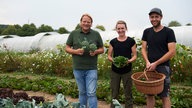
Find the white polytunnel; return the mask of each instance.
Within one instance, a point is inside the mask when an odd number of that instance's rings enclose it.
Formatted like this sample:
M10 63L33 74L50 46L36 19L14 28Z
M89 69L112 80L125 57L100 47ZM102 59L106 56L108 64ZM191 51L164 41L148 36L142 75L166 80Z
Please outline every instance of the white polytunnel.
M15 37L13 38L4 38L0 41L1 49L5 49L4 48L5 45L7 49L13 51L22 51L20 52L24 51L25 52L30 50L31 49L34 38L32 37Z
M0 39L0 44L1 50L4 50L4 46L6 46L6 50L7 49L11 51L26 52L33 50L42 50L55 49L56 47L56 45L60 44L64 44L68 35L66 36L59 34L55 32L47 32L45 33L40 33L34 36L30 36L20 37L19 36L15 37L4 38L6 36L2 36Z
M49 35L47 36L43 36L43 38L39 41L38 48L41 50L57 50L57 47L56 46L60 44L63 45L64 45L68 37L68 34L57 34L53 36Z
M44 32L46 33L41 33L37 34L34 36L28 36L22 37L14 35L6 35L0 36L0 50L2 51L6 50L4 48L5 45L7 47L5 48L11 51L23 52L27 52L32 50L36 50L37 49L41 51L44 50L57 50L57 45L62 44L60 45L64 45L65 44L69 34L61 34L54 32ZM174 30L176 37L177 43L192 47L192 26L180 26L178 27L170 27ZM99 31L103 40L104 43L108 41L106 40L111 40L112 38L117 37L117 35L116 31ZM128 31L126 35L140 39L141 39L142 35L144 29L142 30Z

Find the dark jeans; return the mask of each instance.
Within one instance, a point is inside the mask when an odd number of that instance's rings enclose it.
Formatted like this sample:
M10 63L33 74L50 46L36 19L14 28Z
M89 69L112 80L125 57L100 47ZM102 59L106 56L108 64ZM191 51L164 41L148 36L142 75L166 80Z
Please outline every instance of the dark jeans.
M171 81L170 77L171 75L171 71L170 67L166 66L158 66L156 69L156 71L160 72L158 73L163 73L166 77L164 81L164 87L163 91L159 94L157 95L161 98L164 97L168 97L169 96L170 88L170 81Z
M112 71L111 72L111 84L110 82L112 93L112 99L116 99L118 100L119 93L121 80L122 80L123 85L124 89L125 101L125 108L133 108L133 104L132 89L132 80L131 78L132 72L130 72L123 74L119 74ZM111 108L115 108L116 107L112 104L111 103Z

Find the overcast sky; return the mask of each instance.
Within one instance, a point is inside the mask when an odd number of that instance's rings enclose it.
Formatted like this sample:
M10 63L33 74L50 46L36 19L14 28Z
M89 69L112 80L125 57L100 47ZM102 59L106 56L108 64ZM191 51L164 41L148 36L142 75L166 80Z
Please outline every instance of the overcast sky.
M115 26L115 25L118 20L126 20L129 30L142 29L151 26L148 18L148 14L151 9L155 7L161 8L164 16L162 22L164 25L168 25L168 23L175 20L184 25L188 23L192 23L192 0L0 0L0 24L17 24L21 25L30 23L28 24L34 23L38 28L42 24L48 25L54 27L52 28L57 29L60 27L64 27L68 30L73 30L79 22L81 15L85 13L89 13L93 18L93 28L97 25L102 25L108 30L112 30Z

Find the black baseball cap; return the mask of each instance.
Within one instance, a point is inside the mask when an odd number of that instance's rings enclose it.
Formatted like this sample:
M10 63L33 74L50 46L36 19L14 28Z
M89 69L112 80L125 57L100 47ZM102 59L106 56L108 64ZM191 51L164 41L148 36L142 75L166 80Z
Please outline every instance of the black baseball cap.
M156 13L162 16L162 12L161 9L157 8L155 8L151 9L151 11L149 13L150 16L152 13Z

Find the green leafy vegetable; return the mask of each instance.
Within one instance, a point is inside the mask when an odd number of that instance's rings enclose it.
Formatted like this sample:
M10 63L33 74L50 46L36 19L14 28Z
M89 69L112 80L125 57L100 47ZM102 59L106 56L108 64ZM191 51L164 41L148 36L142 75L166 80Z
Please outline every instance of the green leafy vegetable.
M89 48L89 42L85 40L84 41L83 40L81 44L83 49L85 49Z
M94 52L97 48L97 46L93 43L89 44L91 43L86 39L88 38L84 38L84 39L81 43L80 41L81 47L81 48L87 51L91 51Z
M97 49L97 46L93 43L89 45L89 50L93 52Z
M69 104L69 103L66 99L64 95L60 94L56 94L56 99L53 103L54 106L58 108L64 108L68 106Z
M16 104L15 108L34 108L34 107L33 103L25 100L21 100Z
M6 99L1 99L0 97L0 108L14 108L14 104L13 104L11 99L10 98Z
M144 81L146 81L146 78L142 77L143 78L139 78L139 80Z
M117 99L112 99L112 102L115 107L116 108L123 108Z
M113 63L116 67L121 68L127 65L127 60L129 59L123 56L118 56L114 58L113 59Z

